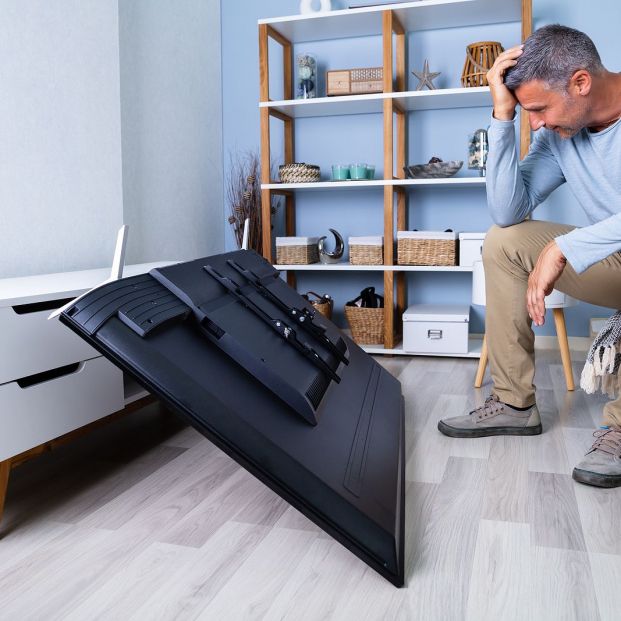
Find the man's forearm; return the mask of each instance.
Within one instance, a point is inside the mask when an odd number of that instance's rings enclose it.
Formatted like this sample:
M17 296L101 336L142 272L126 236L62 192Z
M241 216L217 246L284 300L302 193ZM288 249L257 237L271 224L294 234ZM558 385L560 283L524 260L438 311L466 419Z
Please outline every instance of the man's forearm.
M524 185L517 155L515 139L515 125L513 120L500 120L496 118L492 118L488 135L489 145L489 152L487 160L487 199L489 211L494 222L500 226L506 226L520 222L525 219L534 207L530 201Z

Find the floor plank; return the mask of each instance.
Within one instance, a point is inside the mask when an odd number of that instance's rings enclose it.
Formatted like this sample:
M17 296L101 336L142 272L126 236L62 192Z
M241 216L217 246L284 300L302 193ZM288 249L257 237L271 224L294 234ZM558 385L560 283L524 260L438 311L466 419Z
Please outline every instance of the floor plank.
M515 522L528 522L529 479L528 474L528 447L523 438L507 436L492 437L485 485L482 518L488 520L495 520Z
M525 618L552 621L596 621L600 619L588 555L584 552L547 548L536 546L533 552L532 587L530 600L532 612Z
M529 502L531 530L533 542L535 546L582 551L586 550L579 513L574 492L574 484L569 476L545 473L531 472L529 476L529 487L530 495Z
M602 621L617 621L619 617L620 604L619 589L621 582L621 557L617 554L592 553L589 555L592 572L599 610Z
M528 603L532 593L531 576L530 529L529 525L486 520L480 520L468 600L467 619L474 621L520 621L529 617Z

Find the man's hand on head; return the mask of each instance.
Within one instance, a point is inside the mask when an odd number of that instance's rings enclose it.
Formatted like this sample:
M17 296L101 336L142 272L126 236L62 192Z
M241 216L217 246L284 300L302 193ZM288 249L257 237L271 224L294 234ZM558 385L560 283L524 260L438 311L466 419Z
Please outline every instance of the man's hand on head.
M518 102L513 94L504 84L504 75L507 70L517 64L517 58L523 53L523 45L519 45L511 48L501 53L496 59L492 67L486 75L493 101L493 117L499 120L513 120L515 112Z
M545 296L551 294L555 283L561 275L566 265L567 260L554 240L551 240L543 249L539 256L536 264L528 279L528 287L526 297L527 307L529 315L537 327L543 325L545 321Z

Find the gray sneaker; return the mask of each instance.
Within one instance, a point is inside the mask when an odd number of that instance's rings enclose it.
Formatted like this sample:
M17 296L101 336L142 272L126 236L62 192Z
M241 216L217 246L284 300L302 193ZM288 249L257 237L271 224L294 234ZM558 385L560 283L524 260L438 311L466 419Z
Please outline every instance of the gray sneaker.
M609 488L621 486L621 429L604 427L594 432L595 441L583 460L574 468L572 475L575 481L590 485Z
M472 411L468 414L439 421L438 426L439 431L448 436L460 438L470 438L500 435L537 435L542 433L540 416L536 404L523 412L501 402L496 395L492 395L486 399L484 405Z

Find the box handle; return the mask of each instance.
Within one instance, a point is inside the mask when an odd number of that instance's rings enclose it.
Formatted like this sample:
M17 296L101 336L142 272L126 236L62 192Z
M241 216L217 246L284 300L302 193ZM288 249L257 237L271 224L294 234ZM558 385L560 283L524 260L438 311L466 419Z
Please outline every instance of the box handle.
M440 329L432 329L428 330L427 335L428 339L434 340L438 340L442 339L443 335L443 331Z

